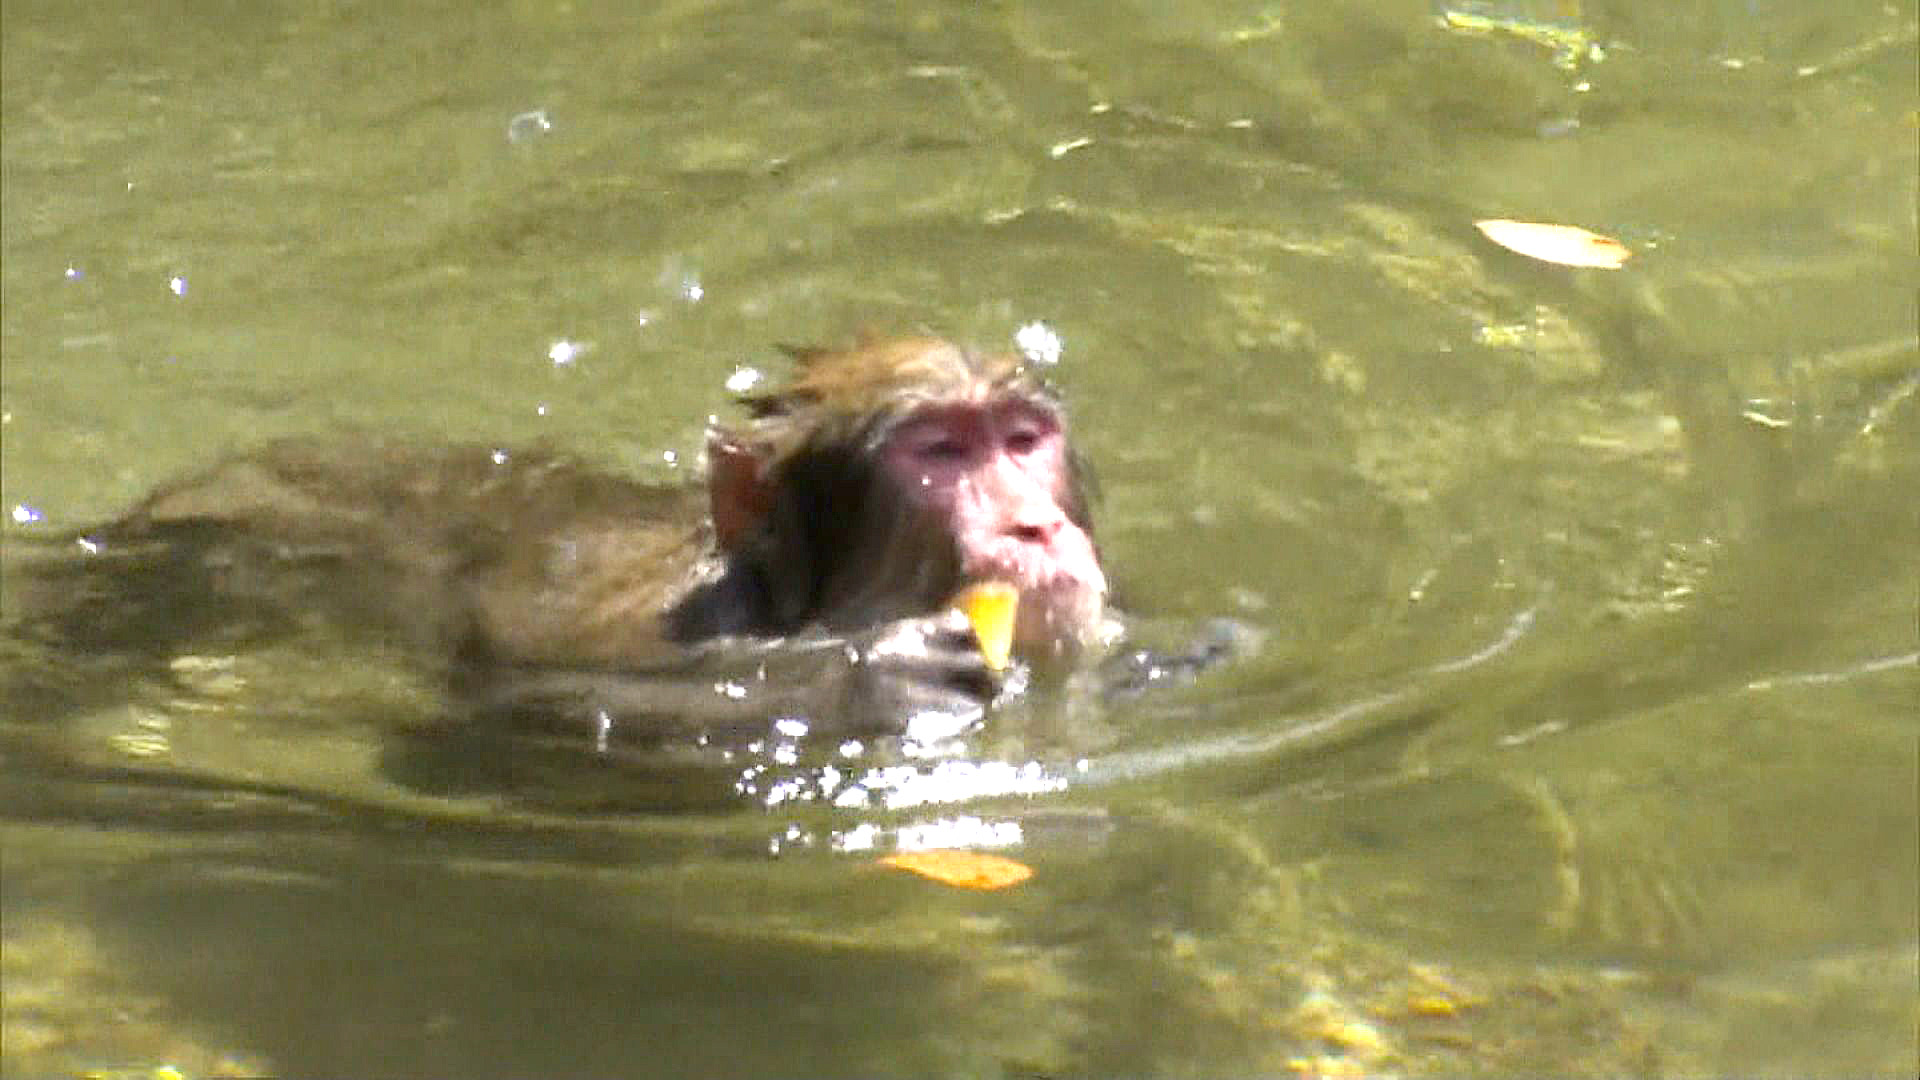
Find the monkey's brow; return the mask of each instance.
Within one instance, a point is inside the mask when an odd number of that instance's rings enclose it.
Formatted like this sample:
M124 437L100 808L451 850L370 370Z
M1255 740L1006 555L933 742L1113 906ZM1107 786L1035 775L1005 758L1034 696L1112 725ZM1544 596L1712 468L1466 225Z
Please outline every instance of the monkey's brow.
M1041 374L1022 364L1000 375L988 385L995 394L1014 394L1045 404L1058 418L1063 411L1062 398L1056 387Z

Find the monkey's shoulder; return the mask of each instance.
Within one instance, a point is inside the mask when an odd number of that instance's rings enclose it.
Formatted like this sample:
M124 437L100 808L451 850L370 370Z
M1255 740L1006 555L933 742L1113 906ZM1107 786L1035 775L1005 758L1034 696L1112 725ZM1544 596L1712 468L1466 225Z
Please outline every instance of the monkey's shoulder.
M559 662L619 667L646 666L676 651L667 641L666 614L688 592L719 573L720 563L706 522L678 511L643 520L606 512L604 505L595 513L561 515L500 528L470 549L461 569L452 581L480 637L495 660L516 663Z

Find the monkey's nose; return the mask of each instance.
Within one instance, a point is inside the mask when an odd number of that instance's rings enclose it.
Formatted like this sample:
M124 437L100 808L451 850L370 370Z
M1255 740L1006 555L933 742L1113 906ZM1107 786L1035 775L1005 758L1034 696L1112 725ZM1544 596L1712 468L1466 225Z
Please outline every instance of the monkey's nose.
M1053 516L1044 518L1030 518L1017 520L1011 524L1008 533L1012 538L1023 542L1041 545L1049 544L1065 524L1064 517Z

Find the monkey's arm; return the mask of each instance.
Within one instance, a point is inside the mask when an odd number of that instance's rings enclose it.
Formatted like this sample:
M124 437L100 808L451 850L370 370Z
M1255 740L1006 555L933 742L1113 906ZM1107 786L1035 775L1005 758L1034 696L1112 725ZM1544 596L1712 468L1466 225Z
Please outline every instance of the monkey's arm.
M634 736L752 736L765 733L776 719L801 719L816 733L882 734L900 731L912 716L931 711L960 716L981 714L1001 687L1000 677L988 667L965 616L955 611L899 620L844 637L815 633L772 639L722 638L700 644L673 665L641 670L540 665L489 665L455 680L465 699L481 713L587 730L613 729Z

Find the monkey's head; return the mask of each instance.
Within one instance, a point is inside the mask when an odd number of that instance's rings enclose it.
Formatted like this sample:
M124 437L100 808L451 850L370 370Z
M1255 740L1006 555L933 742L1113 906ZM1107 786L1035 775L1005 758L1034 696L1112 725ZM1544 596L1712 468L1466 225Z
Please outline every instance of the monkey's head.
M1012 583L1022 592L1015 642L1030 654L1085 644L1099 631L1107 586L1094 543L1080 465L1070 445L1061 401L1014 355L974 353L935 338L868 340L850 350L792 349L797 369L785 386L744 400L751 419L737 432L716 432L710 443L713 520L720 545L730 556L755 563L767 586L777 624L789 629L815 621L842 630L937 610L964 584L988 580Z

